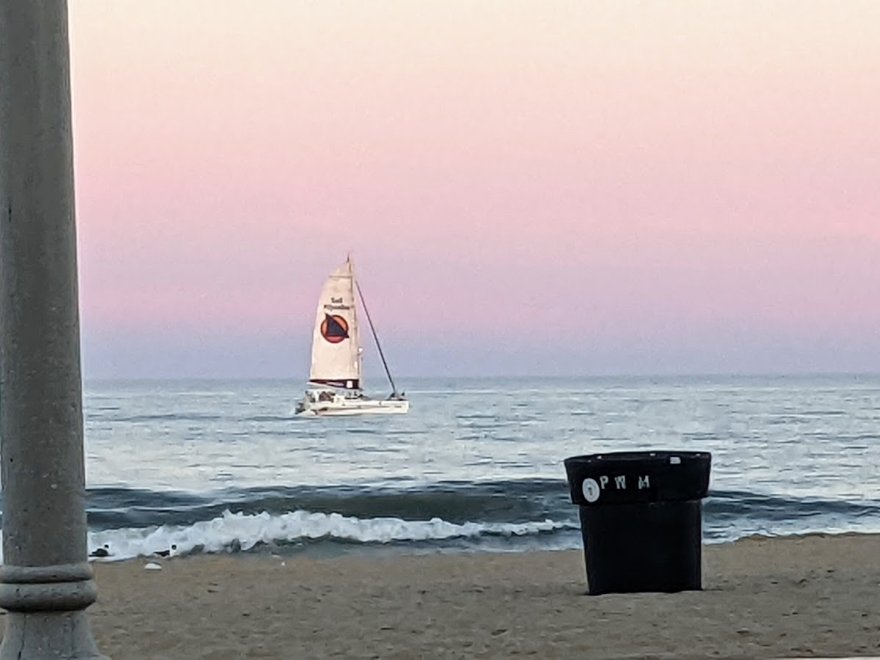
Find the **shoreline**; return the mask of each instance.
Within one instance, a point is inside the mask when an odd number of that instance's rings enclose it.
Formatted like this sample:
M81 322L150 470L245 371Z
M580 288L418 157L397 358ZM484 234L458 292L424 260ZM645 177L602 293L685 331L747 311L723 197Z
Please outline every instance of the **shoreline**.
M470 547L451 544L426 545L366 543L362 545L341 543L330 549L318 545L306 547L259 545L244 551L190 552L175 556L173 547L161 552L133 557L116 558L104 555L89 555L88 562L93 566L104 564L118 564L190 560L198 560L203 558L232 557L244 560L254 558L289 560L306 559L310 560L359 559L373 559L446 555L454 556L528 554L551 552L583 552L582 547L541 547L536 545L519 547L477 546ZM866 536L880 536L880 531L819 531L785 534L771 534L753 533L732 540L724 539L703 539L702 548L727 546L746 541L759 541L819 538L842 538ZM580 540L580 530L575 532Z
M205 658L382 657L509 657L513 656L615 658L640 657L779 657L880 655L880 534L843 533L778 537L752 537L734 542L703 545L703 591L670 594L612 594L588 597L582 550L487 553L444 553L374 557L348 556L321 558L261 554L216 555L93 563L100 600L88 610L101 650L114 658ZM162 570L143 570L153 560Z

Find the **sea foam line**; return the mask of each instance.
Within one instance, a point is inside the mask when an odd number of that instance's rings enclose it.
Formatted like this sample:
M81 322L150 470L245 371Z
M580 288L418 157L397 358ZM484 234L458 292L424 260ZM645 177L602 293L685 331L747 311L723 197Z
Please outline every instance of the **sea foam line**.
M334 513L315 513L301 510L279 515L272 515L266 512L255 514L234 513L226 509L220 517L186 526L166 526L143 528L126 528L89 533L89 548L92 553L100 548L108 550L109 555L98 559L110 561L160 554L178 555L228 552L234 549L249 550L260 544L328 539L370 544L475 538L486 535L501 536L526 536L570 528L571 524L549 520L521 523L453 523L437 518L421 521L404 520L397 518L376 518L362 519Z

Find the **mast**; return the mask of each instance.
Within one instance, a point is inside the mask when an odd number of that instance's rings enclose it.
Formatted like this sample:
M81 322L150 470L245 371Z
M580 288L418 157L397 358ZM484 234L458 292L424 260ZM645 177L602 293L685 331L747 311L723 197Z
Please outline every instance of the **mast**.
M360 285L356 278L353 277L358 294L358 295L364 308L365 315L369 325L388 379L392 388L392 395L397 395L397 391L386 360L373 323L363 296Z

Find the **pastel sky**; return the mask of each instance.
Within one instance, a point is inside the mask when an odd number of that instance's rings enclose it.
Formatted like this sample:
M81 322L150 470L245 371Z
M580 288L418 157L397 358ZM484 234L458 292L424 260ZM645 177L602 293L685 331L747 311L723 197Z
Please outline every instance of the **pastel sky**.
M393 368L402 375L549 375L880 371L880 2L795 0L694 2L511 0L259 0L70 0L72 73L85 377L254 376L305 378L315 303L323 278L353 251L365 294Z

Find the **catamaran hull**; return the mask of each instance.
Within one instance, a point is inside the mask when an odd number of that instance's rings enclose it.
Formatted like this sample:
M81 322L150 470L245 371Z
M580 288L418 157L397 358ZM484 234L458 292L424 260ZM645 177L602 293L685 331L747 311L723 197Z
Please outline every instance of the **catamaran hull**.
M301 404L296 411L296 416L305 417L320 417L352 416L372 414L404 414L408 412L409 402L405 400L376 400L368 401L346 400L337 402L330 402L315 404L309 403Z

